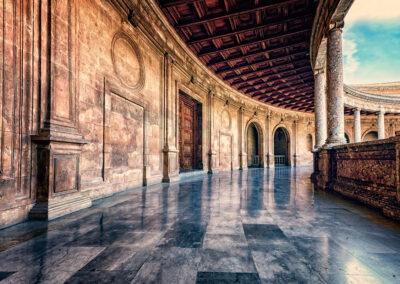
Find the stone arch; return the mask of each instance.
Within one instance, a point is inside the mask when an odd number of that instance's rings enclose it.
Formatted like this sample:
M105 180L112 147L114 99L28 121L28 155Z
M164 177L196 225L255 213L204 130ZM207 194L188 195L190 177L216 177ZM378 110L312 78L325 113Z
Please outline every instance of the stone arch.
M245 147L247 155L247 161L248 167L262 167L263 165L264 145L263 147L264 142L263 135L263 130L260 123L257 120L253 119L247 123L245 130ZM257 135L257 136L253 137L254 141L253 140L255 147L251 150L256 152L254 153L249 153L250 148L248 148L253 146L249 145L249 141L253 141L251 139L253 138L249 137L249 134L250 136L252 131L254 134L254 130Z
M366 131L363 136L362 139L363 142L372 141L378 140L378 131L374 129L370 129Z
M272 137L273 137L273 145L272 150L273 148L274 159L275 165L285 165L289 166L292 164L291 157L291 134L287 127L283 124L278 124L274 129ZM277 144L280 138L282 142L282 143Z

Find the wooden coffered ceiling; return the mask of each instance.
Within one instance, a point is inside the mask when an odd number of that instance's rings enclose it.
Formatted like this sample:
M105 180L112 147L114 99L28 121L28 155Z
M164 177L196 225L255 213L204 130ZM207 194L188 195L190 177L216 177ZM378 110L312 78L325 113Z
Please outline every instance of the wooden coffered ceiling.
M158 0L160 6L170 22L187 44L202 61L217 75L242 93L266 103L285 108L309 112L313 112L313 76L309 56L309 49L311 32L316 6L315 0Z

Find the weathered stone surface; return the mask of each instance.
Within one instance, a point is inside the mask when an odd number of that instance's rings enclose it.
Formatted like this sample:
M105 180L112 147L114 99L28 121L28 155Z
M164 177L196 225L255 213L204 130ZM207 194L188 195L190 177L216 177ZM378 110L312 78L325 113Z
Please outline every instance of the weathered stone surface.
M316 153L317 168L316 168L313 176L316 187L323 190L332 190L352 199L359 201L367 205L378 209L385 215L395 219L400 220L400 201L398 189L400 188L399 179L398 166L400 162L400 158L398 150L400 146L400 140L398 136L390 139L339 146L323 150Z

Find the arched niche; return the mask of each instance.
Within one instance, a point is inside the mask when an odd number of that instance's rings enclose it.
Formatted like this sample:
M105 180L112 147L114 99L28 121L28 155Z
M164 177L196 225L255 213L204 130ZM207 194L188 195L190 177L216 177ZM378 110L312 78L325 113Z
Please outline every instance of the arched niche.
M364 134L363 141L364 142L373 141L378 140L378 132L373 130L372 131L368 131Z
M275 129L273 137L273 144L274 152L275 166L289 166L290 164L290 135L287 129L283 126L280 126Z
M247 165L249 167L262 167L263 163L263 133L262 129L260 125L257 121L250 121L246 128L246 139Z

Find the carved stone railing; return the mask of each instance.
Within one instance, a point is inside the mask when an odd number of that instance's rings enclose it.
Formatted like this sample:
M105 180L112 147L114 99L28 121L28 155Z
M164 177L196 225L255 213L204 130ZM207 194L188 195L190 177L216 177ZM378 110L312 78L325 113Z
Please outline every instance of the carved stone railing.
M314 172L312 178L317 189L331 191L339 193L349 198L380 210L384 215L400 221L400 132L394 137L387 139L369 142L348 144L320 150L314 153Z

